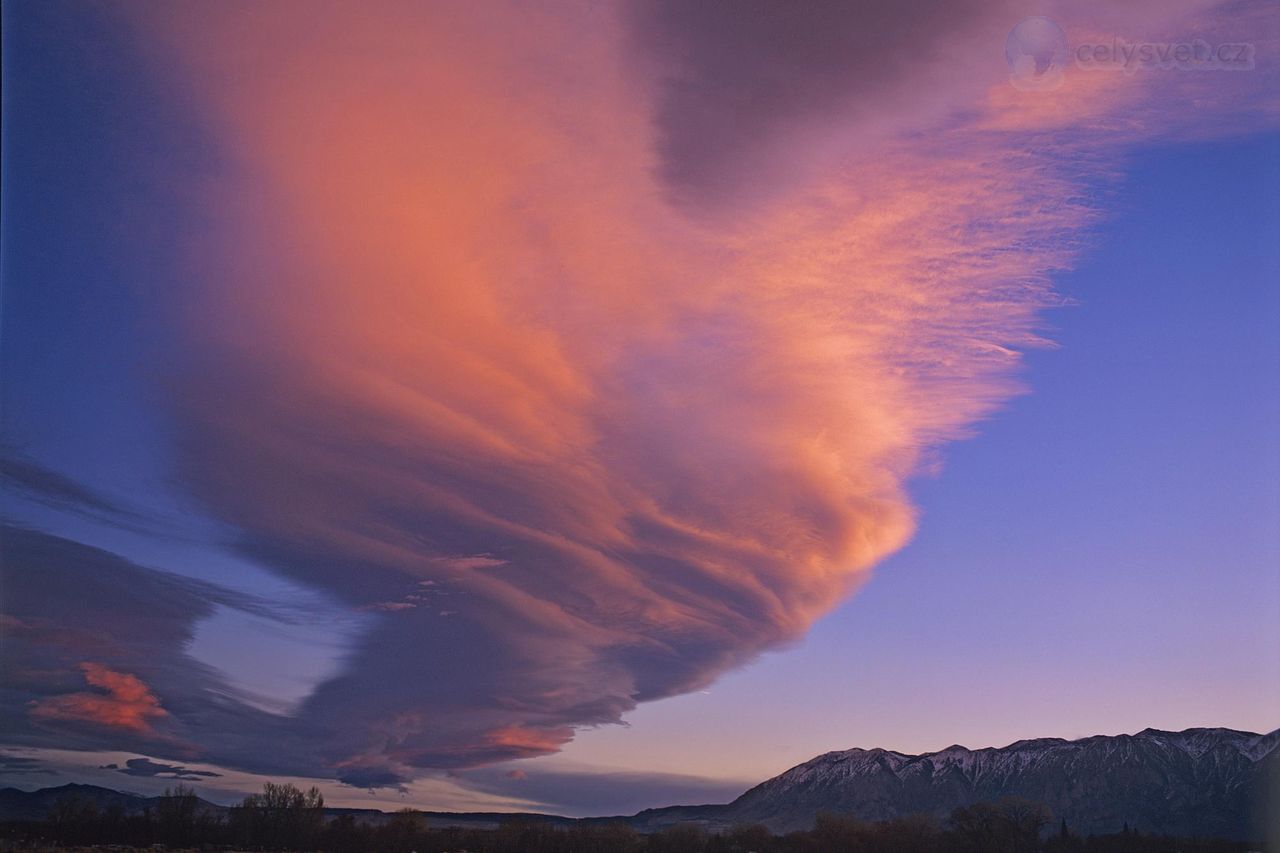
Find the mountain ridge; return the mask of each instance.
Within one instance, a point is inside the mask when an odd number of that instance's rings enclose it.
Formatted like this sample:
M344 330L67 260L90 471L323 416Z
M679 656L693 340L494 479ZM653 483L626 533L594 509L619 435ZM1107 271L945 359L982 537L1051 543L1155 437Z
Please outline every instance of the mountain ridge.
M1176 732L1148 728L1136 734L1098 735L1072 740L1057 738L1023 739L1005 746L971 749L955 744L940 751L912 754L878 748L825 752L751 788L733 802L698 816L713 823L762 823L777 832L809 828L819 812L843 814L866 820L884 820L915 813L944 818L956 807L1014 796L1042 803L1080 833L1116 831L1124 822L1145 831L1241 838L1256 832L1258 806L1278 772L1280 729L1265 734L1222 728L1194 728ZM650 810L650 823L661 823L661 810Z

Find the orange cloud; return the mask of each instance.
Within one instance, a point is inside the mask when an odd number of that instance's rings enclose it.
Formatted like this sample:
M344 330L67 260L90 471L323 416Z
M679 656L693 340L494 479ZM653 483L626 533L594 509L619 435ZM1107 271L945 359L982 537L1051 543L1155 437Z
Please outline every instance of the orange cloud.
M126 730L138 734L152 733L151 721L168 715L148 686L134 675L115 671L97 663L81 662L80 667L86 681L90 686L99 688L106 693L79 692L32 701L29 707L29 714L35 721L86 723L96 726Z
M1033 136L1074 111L1096 122L1149 98L1156 79L1076 78L1052 101L1010 95L998 46L977 55L936 27L921 71L869 87L883 68L855 62L801 69L824 111L770 131L740 162L806 162L813 168L728 172L733 181L769 183L739 208L688 204L689 186L673 187L664 83L682 71L637 59L625 9L609 4L439 4L165 4L142 22L168 69L178 68L229 163L215 186L202 186L204 229L189 251L198 300L180 315L196 353L181 369L175 409L184 482L216 515L239 528L246 553L380 617L340 677L321 687L299 712L301 728L322 734L324 761L371 781L554 751L578 726L614 722L638 703L701 688L724 671L799 637L912 535L915 515L904 489L942 443L960 437L1019 389L1013 374L1053 296L1049 276L1070 264L1097 212L1083 182L1101 173L1127 132L1063 135L1050 147ZM1010 21L975 13L963 37L999 46ZM885 118L857 120L885 101L885 90L899 94ZM898 37L918 48L908 19ZM804 51L769 61L804 63Z

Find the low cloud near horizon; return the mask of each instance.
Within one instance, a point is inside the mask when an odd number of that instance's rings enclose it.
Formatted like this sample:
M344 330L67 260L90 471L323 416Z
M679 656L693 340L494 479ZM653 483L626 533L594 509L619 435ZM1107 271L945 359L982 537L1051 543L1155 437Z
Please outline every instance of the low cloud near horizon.
M391 788L452 769L479 791L558 804L589 799L591 786L572 773L469 769L557 752L579 728L617 723L638 704L703 689L724 673L798 640L913 534L909 478L936 469L940 445L963 437L1019 390L1020 353L1043 344L1043 309L1061 304L1050 277L1070 265L1100 215L1089 184L1111 173L1126 147L1164 132L1167 102L1204 97L1195 75L1071 73L1058 91L1021 93L1008 86L1002 45L1015 15L997 4L954 4L938 15L847 4L739 4L622 3L328 5L323 15L286 3L136 5L129 12L158 72L171 74L226 160L226 173L190 182L202 226L186 248L187 286L165 312L190 340L165 377L178 484L234 535L237 553L369 619L340 669L286 715L247 705L220 674L186 654L195 626L218 605L271 614L271 604L174 577L37 531L10 528L5 556L51 573L19 599L24 681L0 715L23 746L145 751L134 775L185 774L185 762ZM721 799L723 784L635 775L615 784L597 805L619 811L660 789ZM1146 5L1150 24L1171 27L1209 4ZM119 586L60 596L94 567ZM1102 3L1077 10L1092 33L1110 25ZM832 27L886 32L884 45L832 35ZM21 469L31 483L55 483L61 500L85 499L68 484ZM1240 99L1218 96L1214 107L1227 117Z

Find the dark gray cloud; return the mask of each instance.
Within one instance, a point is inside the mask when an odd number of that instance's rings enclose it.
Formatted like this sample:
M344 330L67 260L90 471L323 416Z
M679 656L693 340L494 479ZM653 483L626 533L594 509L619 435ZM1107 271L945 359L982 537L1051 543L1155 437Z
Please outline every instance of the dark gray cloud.
M220 605L265 615L276 612L271 605L212 584L140 566L111 553L45 533L11 525L0 525L0 562L6 575L2 620L5 643L5 689L0 692L0 728L10 744L48 748L130 750L169 759L205 761L270 773L326 774L326 768L317 762L309 737L290 720L247 705L218 672L185 653L198 622ZM141 763L132 766L143 772L151 765Z
M1004 4L977 0L873 2L866 0L704 0L633 0L631 20L636 46L658 83L657 126L662 173L677 198L700 205L740 202L804 166L785 142L820 121L829 126L871 124L890 111L893 99L902 100L909 85L914 99L952 78L939 46L992 17L1008 18ZM804 148L806 159L814 155L812 145Z
M9 699L0 709L0 719L10 734L29 730L26 700L68 693L84 686L78 666L87 661L133 672L148 683L169 665L177 663L181 648L192 638L194 623L212 613L217 594L212 586L141 567L108 552L58 537L16 526L0 525L0 554L6 578L3 614L9 664L6 679Z
M191 769L184 766L154 762L146 758L134 758L126 761L124 768L114 763L104 765L99 769L109 769L131 776L149 778L156 777L192 781L196 781L205 778L219 777L223 774L210 771L203 771Z

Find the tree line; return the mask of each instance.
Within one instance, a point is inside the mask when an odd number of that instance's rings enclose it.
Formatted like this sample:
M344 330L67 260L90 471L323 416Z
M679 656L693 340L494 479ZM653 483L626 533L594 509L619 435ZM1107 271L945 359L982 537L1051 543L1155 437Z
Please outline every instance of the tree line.
M777 835L758 825L713 832L694 825L680 825L645 835L622 823L583 821L564 825L528 818L512 819L493 829L432 827L422 813L407 808L373 824L349 814L326 815L323 797L315 787L305 792L292 785L268 783L260 794L253 794L223 813L207 808L188 785L170 789L145 811L128 815L118 805L101 810L94 802L71 794L59 800L43 821L9 821L0 825L8 850L109 844L140 848L162 845L170 849L285 851L324 851L328 853L628 853L1245 853L1252 845L1229 841L1145 835L1127 828L1110 835L1079 836L1062 820L1054 827L1049 812L1039 804L1014 798L956 808L945 822L922 816L873 823L833 814L819 815L812 830Z

